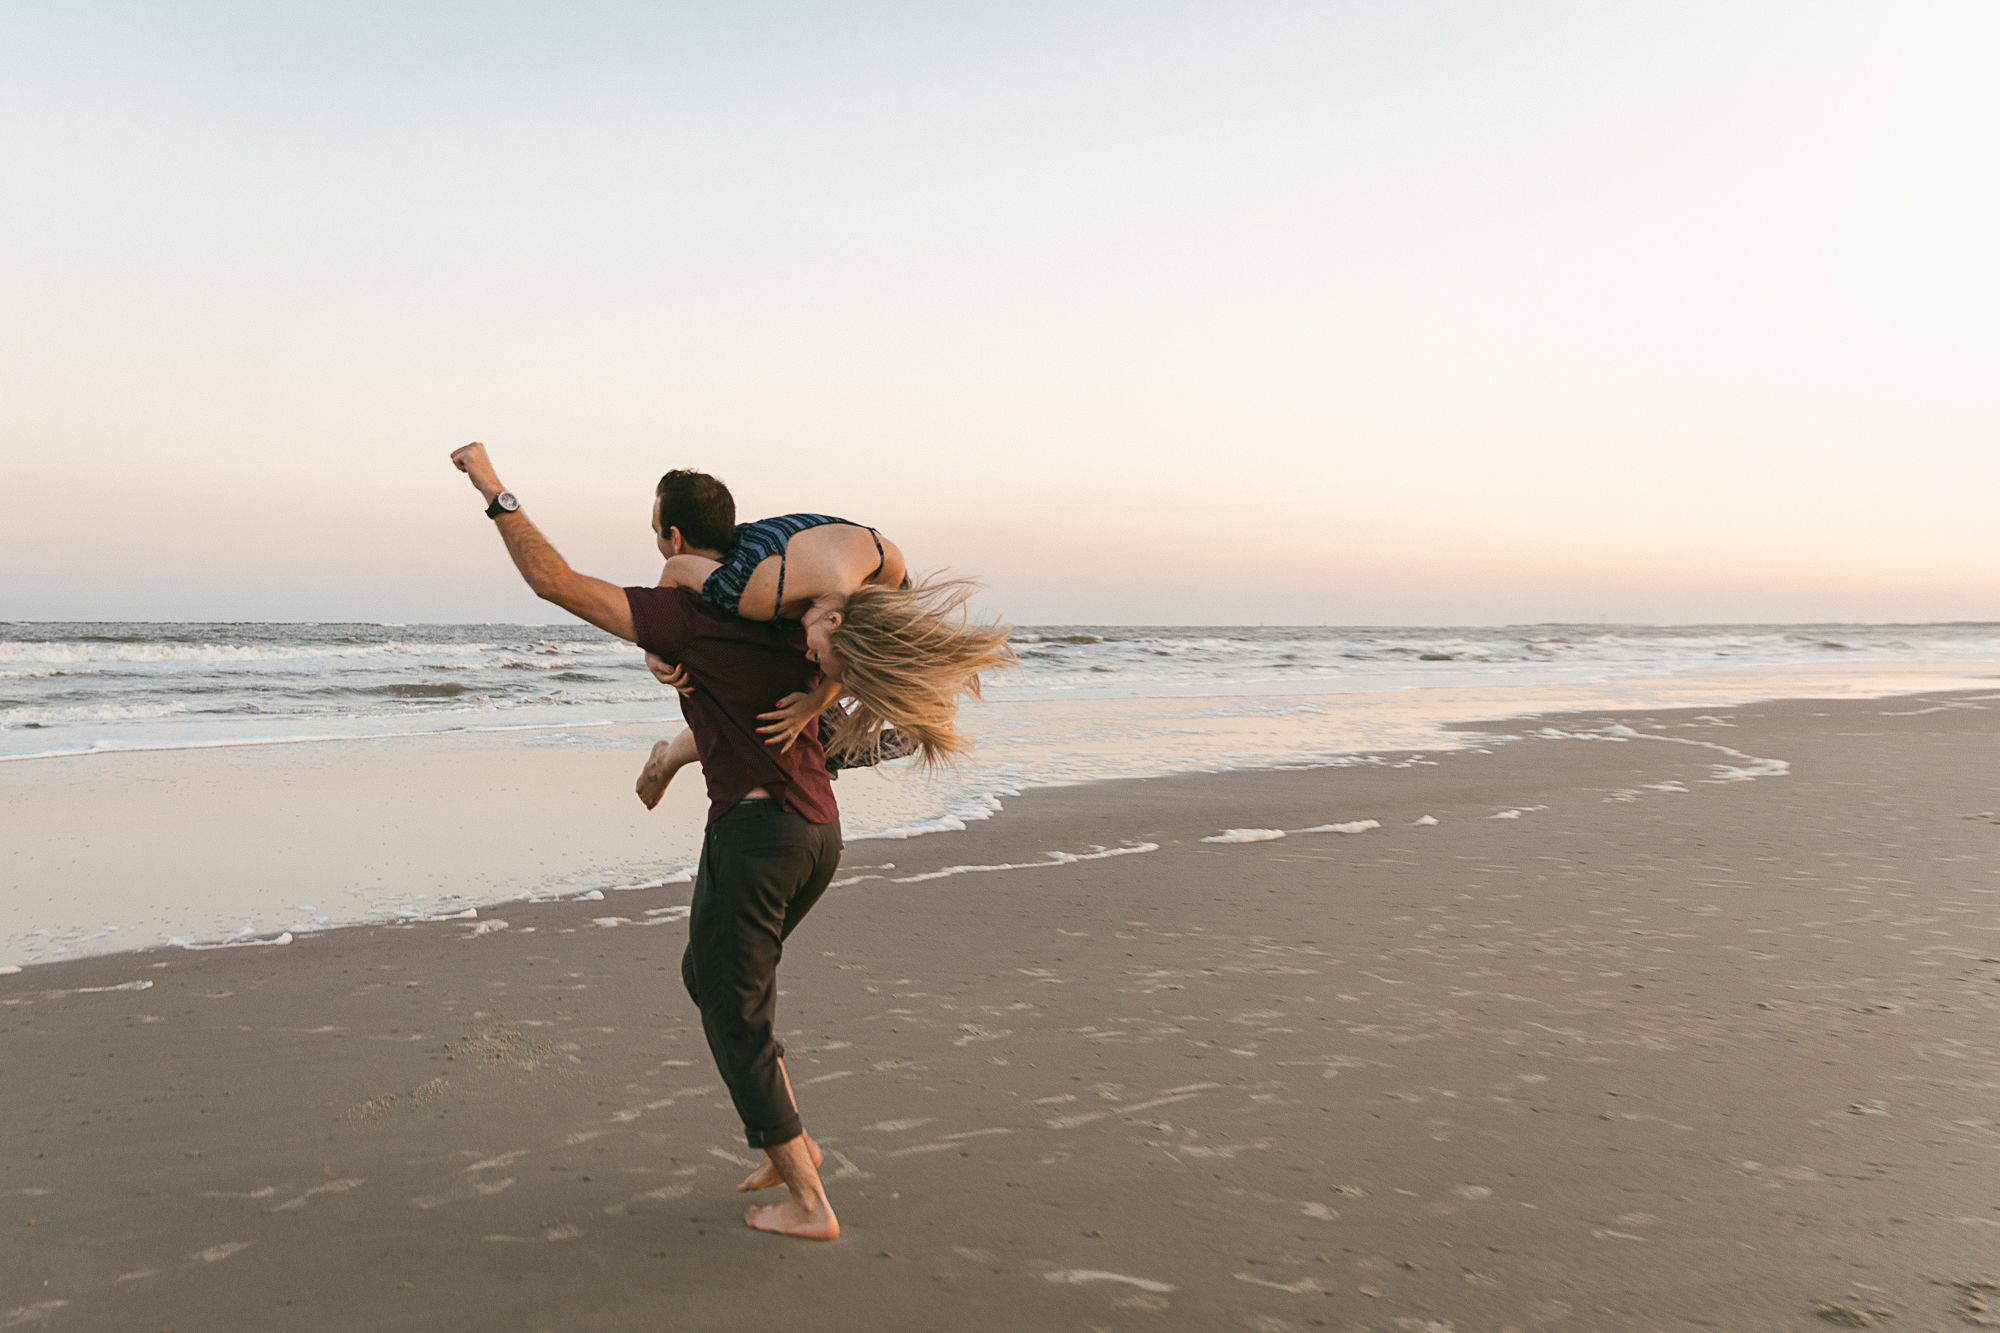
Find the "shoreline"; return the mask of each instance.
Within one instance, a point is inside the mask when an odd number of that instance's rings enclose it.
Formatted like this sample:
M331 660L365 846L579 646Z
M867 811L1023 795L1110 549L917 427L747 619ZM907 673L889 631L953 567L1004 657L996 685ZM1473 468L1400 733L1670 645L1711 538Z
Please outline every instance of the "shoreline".
M1173 683L1107 694L1053 691L1015 695L1001 683L993 700L967 702L968 713L1046 705L1169 710L1234 705L1252 714L1260 703L1315 707L1353 706L1421 696L1455 701L1446 710L1419 710L1426 724L1445 727L1456 721L1502 720L1523 710L1571 711L1601 707L1678 707L1710 702L1731 706L1788 698L1878 697L1941 688L1977 688L1980 680L2000 680L2000 657L1822 663L1685 664L1663 670L1623 671L1607 664L1555 667L1512 663L1504 674L1456 683L1371 681L1340 690L1324 679L1311 688L1270 688L1272 681L1250 682L1255 686ZM454 723L413 730L326 732L155 742L97 742L83 748L0 754L0 764L209 751L404 740L504 737L509 735L679 725L679 713L511 723ZM1514 679L1541 671L1574 679Z
M413 919L510 910L515 902L622 892L691 875L698 856L703 807L697 774L684 775L650 815L628 795L643 750L670 726L586 723L573 726L400 735L313 746L267 745L94 753L104 766L0 765L0 797L32 833L12 848L0 894L0 965L36 969L64 959L172 947L268 946L278 938ZM1577 688L1430 688L1384 694L1010 703L978 710L982 764L934 782L912 773L850 772L835 789L854 843L963 831L1017 803L1024 792L1193 772L1378 765L1381 756L1448 752L1467 728L1525 724L1577 699ZM1985 689L1984 662L1742 670L1727 668L1596 684L1585 691L1589 709L1677 706L1735 707L1779 697L1888 698L1913 686Z
M0 1275L50 1329L136 1326L420 1327L473 1318L535 1328L619 1328L669 1309L678 1328L739 1327L743 1304L844 1329L962 1324L1043 1327L1495 1328L1817 1327L1821 1307L1937 1324L1992 1266L1991 1022L2000 1015L1999 710L1943 693L1920 703L1803 701L1732 710L1544 716L1517 741L1365 767L1199 774L1033 791L954 838L858 844L785 958L779 1027L847 1234L824 1248L755 1235L738 1221L744 1148L675 970L689 885L634 892L615 903L546 902L477 921L333 930L269 951L104 955L1 978L1 1212L15 1229ZM1730 780L1728 755L1653 734L1789 763L1789 774ZM1212 844L1227 828L1285 829L1284 838ZM1352 834L1301 831L1372 818L1380 827Z

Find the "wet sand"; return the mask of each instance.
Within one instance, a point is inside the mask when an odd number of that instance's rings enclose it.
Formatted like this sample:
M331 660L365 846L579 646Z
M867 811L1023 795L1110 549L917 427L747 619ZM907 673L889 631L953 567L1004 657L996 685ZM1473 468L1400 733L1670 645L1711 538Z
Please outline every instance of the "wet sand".
M964 834L850 844L843 880L795 938L782 973L787 1058L847 1233L833 1246L781 1240L742 1228L745 1150L677 975L688 886L484 911L478 921L331 931L282 947L111 955L0 976L0 1329L736 1328L778 1319L830 1328L1492 1330L1966 1326L2000 1297L1978 1283L2000 1275L2000 815L2000 711L1988 697L1941 695L1481 724L1506 744L1344 768L1203 775L1032 791ZM1210 844L1228 829L1295 830L1372 819L1380 828Z

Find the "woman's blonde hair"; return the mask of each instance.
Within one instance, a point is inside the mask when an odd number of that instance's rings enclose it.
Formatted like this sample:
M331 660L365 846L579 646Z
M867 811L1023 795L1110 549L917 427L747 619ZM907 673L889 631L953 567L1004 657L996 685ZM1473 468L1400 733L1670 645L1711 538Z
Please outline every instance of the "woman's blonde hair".
M840 624L829 632L830 645L841 662L843 687L855 701L829 741L829 750L838 755L866 755L881 747L883 728L893 725L925 767L949 764L972 749L971 741L956 728L959 695L981 696L980 672L1017 664L1007 642L1012 628L1002 623L971 623L965 604L980 586L971 580L933 576L907 589L864 586L848 596Z

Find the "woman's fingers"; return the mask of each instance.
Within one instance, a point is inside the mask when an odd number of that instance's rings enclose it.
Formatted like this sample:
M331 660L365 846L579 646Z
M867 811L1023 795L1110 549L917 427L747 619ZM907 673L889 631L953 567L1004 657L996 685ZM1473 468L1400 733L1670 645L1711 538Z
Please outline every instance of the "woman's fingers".
M684 665L669 664L649 651L644 658L648 667L658 681L675 689L684 696L692 696L695 692L695 687L688 679Z

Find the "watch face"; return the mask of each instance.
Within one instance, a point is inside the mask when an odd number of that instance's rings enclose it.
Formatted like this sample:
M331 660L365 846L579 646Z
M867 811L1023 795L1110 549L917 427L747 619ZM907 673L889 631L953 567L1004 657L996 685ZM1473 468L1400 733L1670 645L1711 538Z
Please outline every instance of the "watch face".
M518 510L519 503L516 497L510 492L502 492L495 498L495 503L502 511L511 512Z

